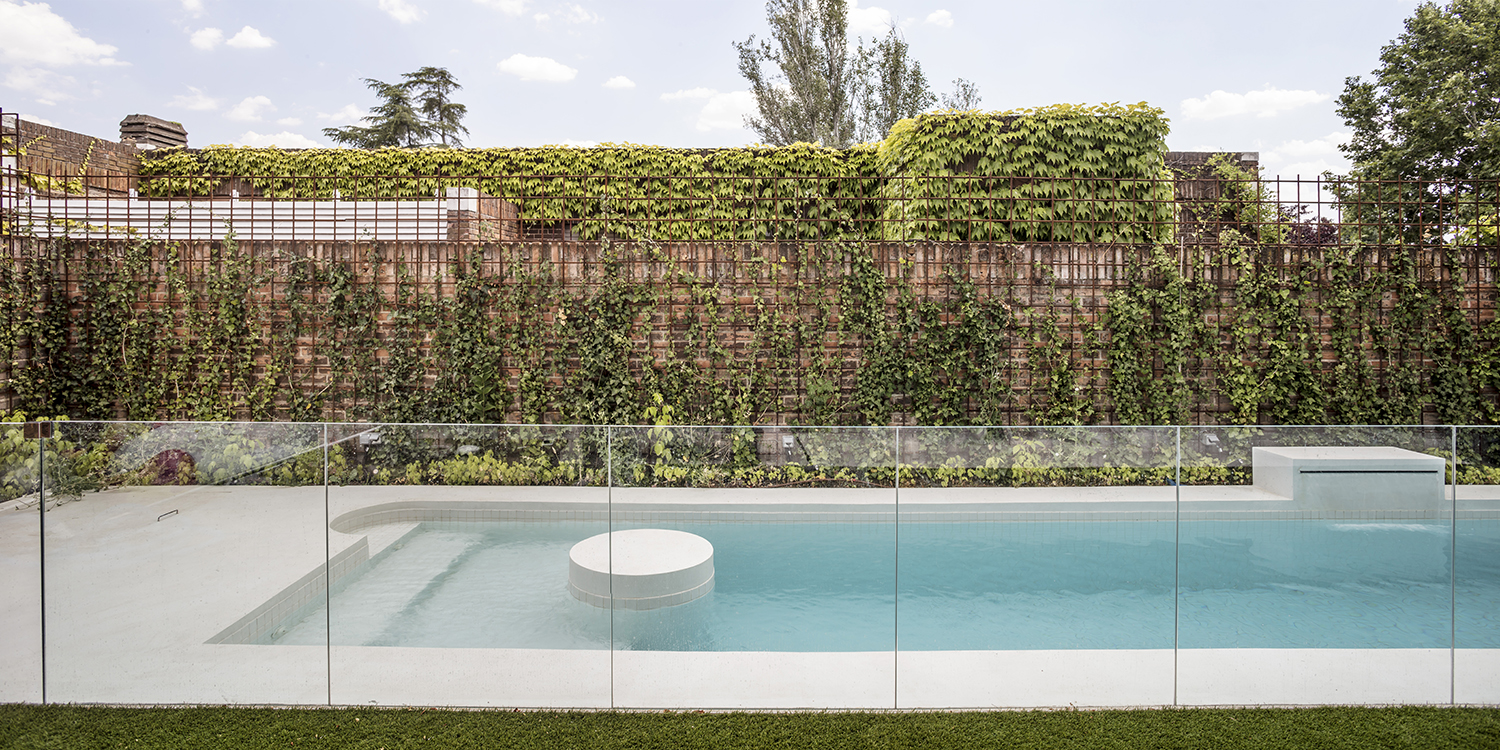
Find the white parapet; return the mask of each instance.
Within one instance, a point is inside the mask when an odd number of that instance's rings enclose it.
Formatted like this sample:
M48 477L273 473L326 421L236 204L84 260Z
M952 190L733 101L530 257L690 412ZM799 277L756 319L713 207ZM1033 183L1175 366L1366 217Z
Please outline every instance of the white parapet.
M1334 511L1396 510L1441 510L1452 506L1444 493L1446 461L1442 458L1393 447L1257 447L1253 448L1253 478L1256 489L1289 498L1300 509Z

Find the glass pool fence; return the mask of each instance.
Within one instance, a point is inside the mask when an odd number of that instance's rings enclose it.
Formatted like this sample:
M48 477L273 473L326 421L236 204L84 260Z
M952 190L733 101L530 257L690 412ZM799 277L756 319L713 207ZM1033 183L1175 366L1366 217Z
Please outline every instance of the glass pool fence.
M321 704L621 708L903 708L1370 703L1500 703L1500 427L1044 427L921 428L58 422L0 423L0 701L151 704Z

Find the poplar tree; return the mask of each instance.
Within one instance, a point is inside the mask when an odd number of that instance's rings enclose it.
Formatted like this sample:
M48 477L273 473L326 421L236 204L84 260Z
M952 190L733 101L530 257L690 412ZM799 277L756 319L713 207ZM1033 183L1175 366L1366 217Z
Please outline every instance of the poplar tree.
M770 0L767 4L767 17L775 44L763 39L757 44L753 34L743 43L734 43L739 55L739 71L747 80L757 105L757 115L746 115L744 123L766 144L785 145L797 142L817 142L843 148L853 140L857 127L853 111L854 89L854 69L847 46L847 8L844 0ZM774 66L778 73L768 75L766 67Z
M771 38L757 41L755 35L734 44L738 52L740 73L747 81L756 102L757 114L744 116L745 127L755 132L762 142L775 146L808 141L841 148L858 141L880 140L898 120L918 115L938 103L918 62L909 55L909 46L894 27L867 47L862 39L850 50L846 0L769 0L766 6ZM979 105L978 87L959 78L960 89L944 100L959 103L966 109Z

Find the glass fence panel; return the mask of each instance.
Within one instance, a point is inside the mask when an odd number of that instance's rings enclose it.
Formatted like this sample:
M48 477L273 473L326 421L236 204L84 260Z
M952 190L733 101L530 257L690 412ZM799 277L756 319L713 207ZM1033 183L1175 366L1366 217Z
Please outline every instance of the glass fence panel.
M1209 427L1183 428L1183 485L1181 489L1178 698L1185 704L1447 702L1450 697L1452 502L1446 481L1453 432L1447 427Z
M610 703L610 612L578 600L569 591L569 555L574 545L609 529L605 427L330 424L328 558L333 584L327 609L308 612L291 634L315 642L329 636L331 699L337 704L563 707L608 707Z
M590 591L587 600L614 609L614 704L627 708L753 708L890 707L894 706L895 570L895 431L875 428L679 427L612 428L613 489L611 536L592 568L610 567L609 592Z
M900 707L1164 704L1172 702L1175 489L1172 485L1176 448L1176 429L1145 427L1069 427L1061 428L901 428L900 455L898 662Z
M38 451L42 441L22 422L0 422L0 635L0 702L41 702L42 692L41 544L38 469L43 460ZM48 447L55 452L57 443L48 440Z
M317 703L326 701L326 650L322 643L280 649L264 646L278 613L315 588L310 580L322 570L324 501L321 470L322 425L299 424L189 423L59 423L55 462L49 462L49 509L44 516L47 701L121 703Z
M1455 529L1455 603L1454 702L1500 704L1500 427L1459 427L1456 432L1458 459Z

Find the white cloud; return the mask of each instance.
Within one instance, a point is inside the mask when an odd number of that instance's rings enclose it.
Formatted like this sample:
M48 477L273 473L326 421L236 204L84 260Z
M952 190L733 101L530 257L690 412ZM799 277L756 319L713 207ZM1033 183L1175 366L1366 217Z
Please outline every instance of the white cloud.
M661 94L660 99L664 101L670 101L686 99L706 99L718 94L716 90L708 88L699 87L699 88L679 90L675 92Z
M224 34L220 29L212 27L208 27L192 33L190 37L190 42L193 47L203 50L211 50L224 41Z
M116 47L94 41L81 35L69 22L53 12L47 3L30 3L18 4L9 0L0 0L0 62L56 66L80 64L105 65L124 65L112 57L118 51Z
M706 100L699 112L696 128L700 131L727 129L737 130L743 128L743 116L756 112L756 103L753 95L747 91L723 92L708 88L700 87L661 94L660 99L664 101L697 100Z
M6 87L32 95L38 103L49 106L61 101L74 98L64 92L76 85L76 79L44 69L19 66L7 71L4 82Z
M365 117L367 113L356 105L351 103L331 114L319 113L316 115L317 119L328 122L337 123L355 123L360 121Z
M38 116L27 114L21 114L19 116L21 120L52 127L61 127L56 123Z
M265 36L258 30L247 25L232 37L227 40L226 44L233 47L245 49L252 49L267 48L277 44L274 40Z
M1283 142L1261 155L1261 161L1268 175L1278 175L1290 178L1300 175L1304 178L1316 177L1325 171L1346 172L1350 163L1337 147L1350 139L1350 133L1336 131L1321 138L1309 140L1292 140Z
M200 89L193 87L188 87L192 93L188 95L177 95L168 103L169 107L185 109L196 111L207 111L217 109L219 105L219 100L205 95Z
M597 23L599 19L598 15L587 10L575 4L570 3L566 5L567 11L563 18L567 22L576 24L583 23Z
M497 9L506 15L515 16L522 16L528 3L527 0L475 0L476 3Z
M276 109L268 97L262 95L246 98L225 113L225 117L232 120L255 121L262 119L264 115L268 114Z
M286 131L274 134L263 135L252 131L247 131L234 141L233 145L257 147L262 148L268 147L291 148L322 148L322 145L302 135Z
M743 117L756 111L755 97L749 91L735 91L737 92L717 93L710 97L700 112L696 127L700 131L723 129L738 130L743 128Z
M535 21L539 24L543 23L550 20L550 15L546 13L538 13L533 16Z
M300 118L294 117L287 117L285 118L281 118L276 121L276 124L291 127L299 126L303 124L303 122Z
M615 76L607 80L603 85L605 88L620 89L632 89L637 86L632 80L625 76Z
M1290 158L1299 158L1311 156L1320 156L1340 153L1339 146L1348 142L1352 135L1346 132L1336 131L1324 137L1308 141L1296 140L1287 141L1277 146L1271 153Z
M529 56L517 53L499 63L499 71L518 76L522 81L564 82L572 80L577 74L577 70L549 58Z
M953 18L951 12L944 10L937 10L927 16L925 23L942 27L949 28L953 26Z
M195 17L203 15L204 9L202 0L180 0L184 11Z
M425 15L425 11L414 6L406 0L379 0L379 8L399 23L406 24L418 21Z
M858 8L858 0L849 0L847 10L848 32L851 37L883 37L893 24L893 18L890 11L879 7Z
M1238 94L1217 90L1202 98L1192 98L1181 101L1181 109L1185 119L1215 119L1228 116L1251 114L1261 117L1271 117L1281 112L1328 100L1330 95L1308 90L1280 90L1268 85L1264 90Z

